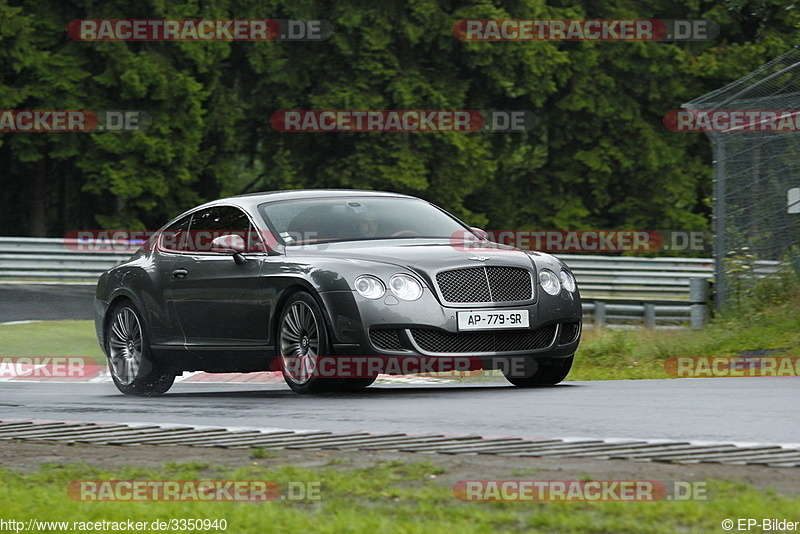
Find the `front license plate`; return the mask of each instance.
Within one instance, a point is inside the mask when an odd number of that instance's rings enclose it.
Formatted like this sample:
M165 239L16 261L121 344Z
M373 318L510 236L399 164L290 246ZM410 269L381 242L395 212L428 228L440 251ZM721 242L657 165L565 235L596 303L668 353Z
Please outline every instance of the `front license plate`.
M495 310L491 311L461 311L457 312L458 330L489 330L500 329L529 328L529 314L528 310L516 311L518 310Z

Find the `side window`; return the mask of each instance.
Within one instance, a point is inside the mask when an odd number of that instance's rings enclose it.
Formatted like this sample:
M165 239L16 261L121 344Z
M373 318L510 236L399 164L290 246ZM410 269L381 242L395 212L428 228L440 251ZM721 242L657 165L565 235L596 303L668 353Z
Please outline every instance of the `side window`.
M165 229L159 237L160 241L160 245L163 249L175 252L180 252L188 250L189 227L192 216L190 215L180 219Z
M258 248L253 241L253 237L257 235L254 231L246 214L238 208L226 206L216 206L194 213L189 230L190 237L189 250L197 252L211 252L211 243L214 238L226 235L233 234L241 236L249 245L247 250L254 251Z

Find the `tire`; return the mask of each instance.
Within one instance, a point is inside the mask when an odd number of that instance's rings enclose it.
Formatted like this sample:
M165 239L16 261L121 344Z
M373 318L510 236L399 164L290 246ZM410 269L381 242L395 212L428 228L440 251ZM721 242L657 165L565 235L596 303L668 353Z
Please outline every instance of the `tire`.
M340 389L342 381L332 378L323 378L315 376L320 356L331 356L329 338L323 314L320 307L311 295L303 291L298 291L289 298L282 311L277 328L277 346L279 363L286 383L293 391L303 394Z
M353 392L362 390L368 387L376 381L377 376L372 377L354 378L346 378L340 379L338 384L334 387L339 391Z
M173 384L176 374L157 362L152 356L149 337L145 324L138 312L130 301L123 301L112 308L105 332L106 352L112 378L117 389L126 395L153 396L164 394Z
M513 376L504 371L504 375L509 382L515 386L525 388L553 386L563 381L569 373L574 359L574 355L564 358L557 358L538 360L538 365L535 373L530 376Z

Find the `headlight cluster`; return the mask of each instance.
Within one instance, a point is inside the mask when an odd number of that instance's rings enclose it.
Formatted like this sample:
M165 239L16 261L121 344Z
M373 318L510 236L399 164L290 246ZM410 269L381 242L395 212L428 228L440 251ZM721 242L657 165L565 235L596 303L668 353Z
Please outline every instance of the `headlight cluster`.
M576 283L574 278L572 274L565 270L560 270L560 279L561 283L565 289L570 292L574 292L576 288Z
M419 298L422 294L422 286L417 280L410 276L402 274L397 274L392 277L389 284L392 292L395 296L403 300L413 301Z
M401 300L412 301L417 300L422 295L423 289L421 284L414 277L404 274L396 274L389 280L389 288L392 294ZM383 282L377 277L370 275L362 275L355 280L355 290L362 296L368 299L380 299L386 292L386 288Z
M543 268L539 273L539 282L543 290L550 295L557 295L561 290L559 279L552 271Z
M547 269L541 269L539 272L539 282L543 290L547 293L554 296L560 293L562 285L568 292L574 292L576 289L576 283L572 274L565 270L561 270L558 276L552 271Z
M357 292L364 297L370 299L379 299L385 292L385 286L381 280L373 276L363 275L356 279L355 286Z

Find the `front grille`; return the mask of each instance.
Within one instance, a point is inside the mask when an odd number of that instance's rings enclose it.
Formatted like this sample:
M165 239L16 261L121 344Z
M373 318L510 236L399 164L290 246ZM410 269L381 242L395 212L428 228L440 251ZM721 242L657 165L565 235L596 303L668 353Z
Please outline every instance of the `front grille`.
M578 335L579 331L579 323L575 322L571 322L569 323L563 323L559 337L559 344L562 345L571 343L575 341Z
M531 275L528 270L524 269L509 267L486 267L487 275L492 296L492 300L496 302L522 301L531 299L532 295Z
M530 272L525 268L494 266L488 266L442 271L436 275L436 280L445 301L455 303L504 302L526 301L532 298L532 285Z
M508 352L543 349L551 344L555 335L556 325L548 325L535 330L452 333L434 329L409 329L414 340L424 352L433 353L471 353L494 352Z
M491 302L491 296L485 273L485 267L478 267L455 270L444 271L437 274L436 279L445 301L452 302Z
M390 351L397 350L401 350L402 346L398 334L396 330L384 329L370 329L369 334L371 343L378 349Z

